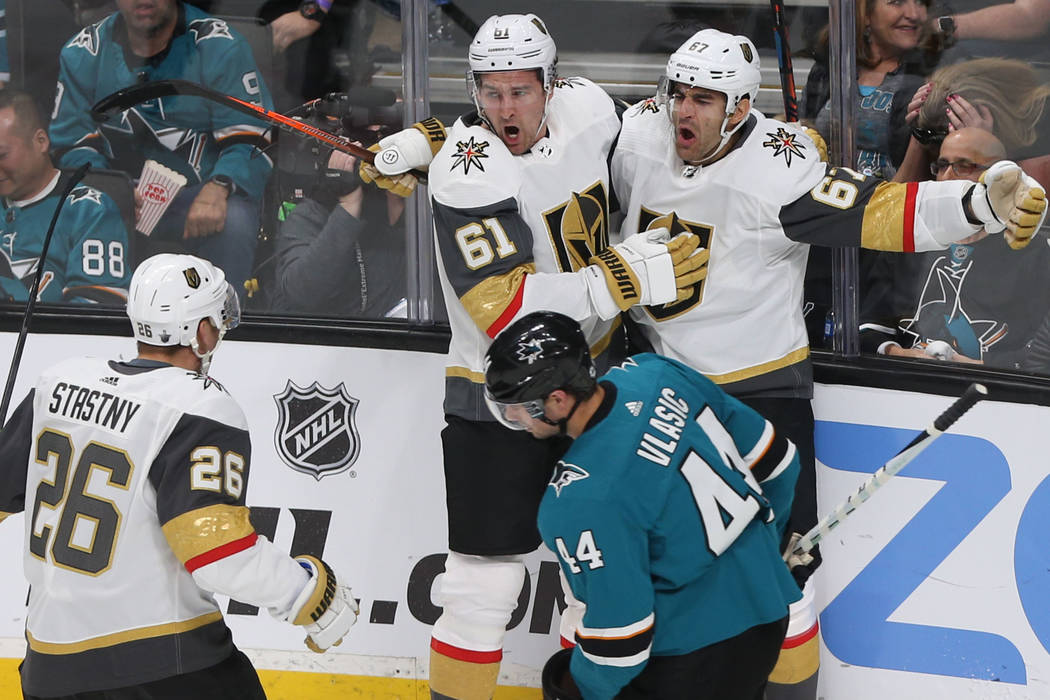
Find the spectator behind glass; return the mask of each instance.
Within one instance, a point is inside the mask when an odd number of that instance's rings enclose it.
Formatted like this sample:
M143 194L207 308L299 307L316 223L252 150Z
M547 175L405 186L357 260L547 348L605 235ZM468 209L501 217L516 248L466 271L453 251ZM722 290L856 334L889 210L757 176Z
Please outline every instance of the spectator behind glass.
M357 318L406 317L404 243L403 229L399 224L406 200L390 193L363 187L356 173L356 158L340 152L332 152L324 179L309 196L298 203L281 225L276 245L276 273L273 311Z
M932 27L938 41L948 49L943 53L941 66L973 58L993 56L1022 59L1032 62L1050 63L1050 38L1047 33L1050 28L1050 0L952 0L948 2L941 0L931 9Z
M0 93L0 258L0 298L25 302L34 281L46 233L69 177L55 168L49 154L50 143L44 120L30 94L4 88ZM74 187L62 206L45 261L38 300L46 302L69 301L123 306L130 277L127 233L117 206L105 193L80 183Z
M901 167L903 177L917 177L926 167L931 151L951 131L968 125L992 131L1002 142L1009 158L1018 162L1026 172L1045 185L1050 182L1050 116L1045 109L1050 87L1041 81L1038 72L1022 61L997 58L983 58L952 65L938 70L930 77L930 81L916 92L909 106L908 118L912 123L912 139L905 162Z
M951 245L948 250L915 255L880 253L861 310L861 337L863 350L891 356L914 357L982 364L1010 369L1021 367L1029 344L1050 305L1050 251L1044 238L1019 251L1011 250L1002 236L990 236L984 230ZM1007 149L991 132L971 126L949 132L932 167L938 181L964 179L977 181L988 166L1006 157Z
M856 38L858 94L854 96L856 115L857 171L889 180L904 156L907 145L907 126L904 119L908 102L927 74L925 56L920 49L927 17L927 3L922 0L856 0L857 31ZM802 119L813 120L818 131L827 139L830 134L830 77L828 69L828 50L829 32L825 27L814 53L815 63L808 76L800 110Z
M118 119L100 126L92 121L89 108L98 100L122 88L141 82L169 78L185 79L235 97L273 108L269 93L261 79L248 43L223 21L208 16L195 7L173 0L116 0L119 11L86 28L70 40L61 52L59 80L51 139L64 167L89 162L98 167L116 167L137 178L145 159L152 158L186 176L190 184L180 192L154 230L152 240L181 252L190 252L213 261L225 270L229 280L240 293L251 271L260 217L260 200L273 164L258 150L270 144L265 124L234 111L193 97L168 97L138 105Z

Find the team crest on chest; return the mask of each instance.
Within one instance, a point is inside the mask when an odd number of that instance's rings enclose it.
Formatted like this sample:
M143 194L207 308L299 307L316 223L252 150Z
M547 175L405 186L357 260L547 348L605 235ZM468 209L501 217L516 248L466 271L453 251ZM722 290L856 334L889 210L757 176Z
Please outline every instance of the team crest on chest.
M322 477L346 471L353 465L360 453L360 438L356 425L355 416L359 400L349 395L343 383L332 389L324 388L316 382L302 389L289 380L283 392L274 396L279 414L275 436L275 447L282 460L294 470L309 474L319 481Z
M557 260L559 269L566 272L580 270L588 264L591 256L605 249L608 244L608 196L604 183L599 180L581 192L573 192L569 200L543 213L543 217Z
M560 460L556 465L551 479L548 485L555 489L556 496L560 496L561 490L573 482L581 480L590 477L589 473L585 470L575 465Z
M450 171L462 166L464 174L469 174L471 167L475 167L482 172L486 171L481 161L489 157L485 152L490 144L488 141L477 141L472 135L467 141L460 141L456 143L457 150L453 157L453 162Z
M778 127L776 133L767 132L768 140L763 142L763 146L774 150L773 157L783 155L786 161L786 165L790 167L792 162L792 157L797 156L801 159L805 159L805 146L797 142L798 134L790 132L782 127Z

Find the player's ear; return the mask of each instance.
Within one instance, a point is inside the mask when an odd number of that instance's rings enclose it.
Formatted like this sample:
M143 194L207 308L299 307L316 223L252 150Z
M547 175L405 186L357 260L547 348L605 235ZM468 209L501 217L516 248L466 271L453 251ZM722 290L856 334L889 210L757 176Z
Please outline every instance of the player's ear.
M751 103L750 102L750 98L746 97L740 100L739 100L730 119L729 126L732 127L738 124L746 118L750 112Z

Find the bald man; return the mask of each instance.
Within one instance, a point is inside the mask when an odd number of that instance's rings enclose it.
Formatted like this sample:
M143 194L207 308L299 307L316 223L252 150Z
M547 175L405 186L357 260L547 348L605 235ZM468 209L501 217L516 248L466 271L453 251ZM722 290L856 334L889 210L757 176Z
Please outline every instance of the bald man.
M867 295L861 301L861 350L890 356L910 357L979 364L1012 369L1020 368L1027 346L1050 307L1050 252L1044 230L1036 234L1039 239L1021 251L1011 250L999 236L991 237L983 230L950 246L948 250L913 255L882 253L872 269ZM988 167L1008 156L1002 143L990 131L969 127L950 132L943 142L937 159L929 167L937 180L967 179L977 181Z

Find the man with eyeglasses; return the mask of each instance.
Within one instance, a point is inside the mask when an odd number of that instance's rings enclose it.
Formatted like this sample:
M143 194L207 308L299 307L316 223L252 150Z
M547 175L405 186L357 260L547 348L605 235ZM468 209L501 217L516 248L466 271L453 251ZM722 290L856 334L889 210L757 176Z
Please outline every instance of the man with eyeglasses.
M1021 250L1012 250L1001 236L990 236L984 230L950 245L947 250L915 255L882 253L874 266L868 293L862 301L861 349L888 356L928 358L1011 368L1021 367L1032 337L1050 305L1050 252L1044 232L1036 233L1039 240ZM949 132L943 139L938 157L929 167L936 180L977 180L992 164L1008 156L1002 143L990 131L969 127ZM1024 288L1023 296L1015 292Z

